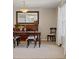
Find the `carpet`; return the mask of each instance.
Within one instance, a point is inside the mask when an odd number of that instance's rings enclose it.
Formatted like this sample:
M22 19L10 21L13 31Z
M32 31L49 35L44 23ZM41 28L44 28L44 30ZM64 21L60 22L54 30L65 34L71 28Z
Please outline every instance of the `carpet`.
M54 44L51 42L47 43L49 42L44 42L42 43L40 49L38 45L34 48L34 44L32 44L27 48L26 49L26 44L21 44L15 48L13 50L13 58L16 59L64 59L64 52L63 47L59 47L55 44Z

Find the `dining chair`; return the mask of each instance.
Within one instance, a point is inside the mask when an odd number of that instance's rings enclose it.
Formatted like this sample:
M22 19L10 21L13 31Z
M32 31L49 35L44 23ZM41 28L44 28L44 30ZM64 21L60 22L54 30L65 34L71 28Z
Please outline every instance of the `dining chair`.
M34 48L35 48L37 41L37 36L36 35L34 36L35 35L30 35L29 37L28 35L27 42L27 49L28 47L31 43L32 42L34 42Z
M56 28L52 27L51 29L50 27L50 32L47 36L47 40L48 42L50 38L51 41L56 41Z

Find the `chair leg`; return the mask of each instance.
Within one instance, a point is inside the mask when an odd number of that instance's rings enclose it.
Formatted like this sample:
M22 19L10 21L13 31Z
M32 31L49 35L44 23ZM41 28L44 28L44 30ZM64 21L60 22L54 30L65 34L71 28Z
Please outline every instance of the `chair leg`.
M20 40L16 39L17 43L17 47L19 45L19 41Z
M50 35L50 37L50 42L52 39Z
M49 41L49 36L47 36L47 41Z
M51 38L53 43L53 36Z
M27 49L29 45L29 40L27 40Z
M36 45L36 40L35 42L34 49Z
M14 49L15 47L16 43L15 45L15 40L13 40L13 45Z

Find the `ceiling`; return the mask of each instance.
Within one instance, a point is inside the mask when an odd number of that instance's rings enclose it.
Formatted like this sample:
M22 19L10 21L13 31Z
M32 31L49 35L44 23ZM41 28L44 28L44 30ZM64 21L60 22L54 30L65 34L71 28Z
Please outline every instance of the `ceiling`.
M59 0L25 0L25 2L26 7L31 8L54 8L58 6L58 4ZM16 7L21 7L25 5L23 5L24 3L23 2L24 0L13 0L13 6Z

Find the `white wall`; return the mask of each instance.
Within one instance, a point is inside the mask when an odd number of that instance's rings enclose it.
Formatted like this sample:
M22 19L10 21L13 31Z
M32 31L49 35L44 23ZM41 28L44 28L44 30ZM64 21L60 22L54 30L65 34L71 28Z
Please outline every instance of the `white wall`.
M51 9L41 8L30 8L29 10L39 11L39 30L41 33L41 37L42 39L46 39L47 37L48 32L49 34L49 28L52 27L57 27L57 8L52 9L51 7ZM13 23L14 22L13 24L16 24L16 10L18 9L14 8L14 15L13 13L14 17Z

